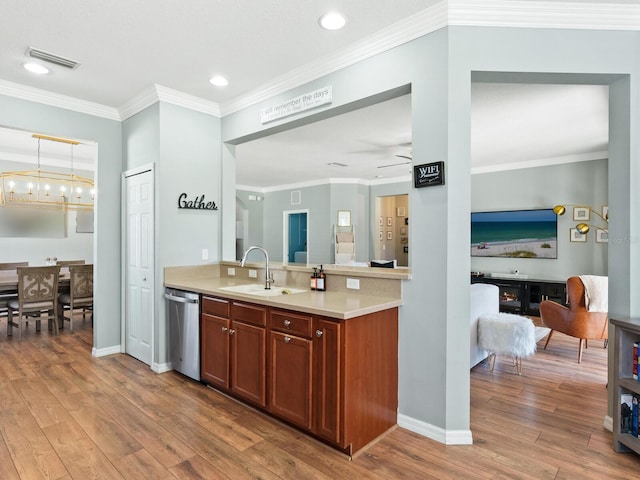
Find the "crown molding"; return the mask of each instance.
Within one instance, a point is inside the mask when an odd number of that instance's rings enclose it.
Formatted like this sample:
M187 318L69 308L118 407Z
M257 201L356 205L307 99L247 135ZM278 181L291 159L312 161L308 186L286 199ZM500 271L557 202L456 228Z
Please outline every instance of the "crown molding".
M158 85L154 85L124 104L118 109L6 81L0 80L0 94L23 99L114 120L127 119L158 101L162 101L218 117L233 113L288 91L447 26L465 26L613 30L640 30L640 5L628 3L599 3L517 0L445 0L396 23L361 40L338 52L326 56L277 77L260 87L240 96L220 104Z
M640 30L640 5L630 4L602 4L542 1L486 0L445 0L357 42L337 53L329 55L279 76L263 86L237 98L221 104L222 116L233 113L371 57L450 25L463 26L473 26L586 29Z
M565 164L599 160L608 159L609 155L608 151L602 151L589 153L539 159L528 161L509 163L505 163L497 165L474 167L471 168L471 175L477 174L492 173L503 171L511 171L520 169L560 165Z
M222 116L230 114L302 85L376 55L446 26L447 22L447 2L441 2L361 40L338 52L323 57L275 78L270 82L237 98L221 104Z
M218 117L221 117L220 108L218 103L202 99L202 98L191 95L156 84L155 87L157 94L159 100L164 102L183 107L196 111Z
M118 108L121 120L123 121L133 116L149 107L159 101L158 95L155 86L153 86L146 89Z
M120 116L117 109L103 105L43 90L4 80L0 80L0 94L51 106L112 120L120 120Z
M366 186L371 186L407 182L411 181L411 175L406 176L394 177L383 179L379 179L369 180L357 178L332 178L303 182L266 187L249 186L240 184L236 185L236 190L259 193L263 194L273 192L326 185L343 184L352 184Z
M449 8L449 15L448 24L462 26L486 26L532 28L583 29L606 30L640 30L640 5L636 4L611 2L607 3L563 2L550 1L476 0L448 0Z
M155 83L153 86L145 90L118 109L122 120L125 120L144 110L155 103L161 101L210 115L220 118L220 107L217 103L205 100Z

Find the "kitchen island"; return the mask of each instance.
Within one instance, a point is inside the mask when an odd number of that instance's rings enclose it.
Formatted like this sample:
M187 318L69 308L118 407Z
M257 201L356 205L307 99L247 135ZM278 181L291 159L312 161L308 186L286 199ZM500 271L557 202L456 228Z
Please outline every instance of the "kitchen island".
M328 290L324 292L306 290L284 295L260 296L224 289L249 283L259 283L261 276L249 277L249 271L260 267L250 265L242 269L234 262L198 267L165 268L165 286L201 293L201 381L284 421L351 456L396 425L398 402L398 307L401 303L401 281L411 277L408 272L378 272L389 269L328 270L327 280ZM276 285L304 290L310 273L299 267L275 268ZM354 292L345 288L347 277L353 286L356 279L360 288Z

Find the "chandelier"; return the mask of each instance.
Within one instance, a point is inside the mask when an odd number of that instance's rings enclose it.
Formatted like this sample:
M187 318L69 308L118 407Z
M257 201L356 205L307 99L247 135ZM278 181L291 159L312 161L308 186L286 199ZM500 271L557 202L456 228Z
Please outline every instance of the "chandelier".
M64 210L94 210L95 190L94 180L74 174L73 157L73 148L81 142L77 141L37 134L31 136L37 139L37 169L33 170L6 172L0 172L0 207L31 207L48 208ZM42 140L64 143L70 145L70 169L67 173L41 170L40 159L40 148Z

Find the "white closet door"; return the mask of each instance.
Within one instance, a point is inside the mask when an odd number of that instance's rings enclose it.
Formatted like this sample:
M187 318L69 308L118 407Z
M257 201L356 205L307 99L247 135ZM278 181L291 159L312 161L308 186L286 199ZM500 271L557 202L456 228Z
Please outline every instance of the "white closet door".
M128 176L125 174L126 205L126 225L125 244L126 253L125 334L125 352L145 363L151 365L153 354L152 344L153 338L153 314L154 240L153 232L154 228L153 171L148 170Z

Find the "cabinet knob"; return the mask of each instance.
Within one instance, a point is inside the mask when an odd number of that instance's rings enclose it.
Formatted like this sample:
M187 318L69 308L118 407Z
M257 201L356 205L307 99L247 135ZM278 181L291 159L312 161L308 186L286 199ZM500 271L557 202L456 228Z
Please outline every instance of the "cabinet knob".
M322 337L323 333L323 331L319 329L315 332L318 338Z
M284 337L284 342L287 343L289 343L291 340L291 338L287 336Z
M291 321L287 319L285 319L283 323L286 328L287 326L287 328L291 325Z
M222 326L221 329L222 332L226 332L228 331L228 327Z
M229 335L233 335L235 333L235 329L229 329Z

